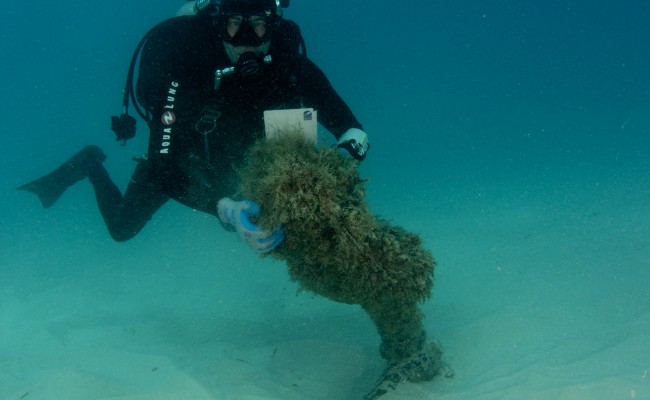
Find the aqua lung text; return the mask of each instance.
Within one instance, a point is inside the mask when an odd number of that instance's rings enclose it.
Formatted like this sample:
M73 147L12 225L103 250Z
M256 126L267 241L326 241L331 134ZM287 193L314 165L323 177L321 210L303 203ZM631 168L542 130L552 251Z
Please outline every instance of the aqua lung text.
M161 146L159 152L162 154L169 154L169 147L171 143L172 133L172 126L176 120L176 116L172 110L174 109L175 98L179 84L178 82L172 81L168 90L167 103L164 107L164 111L161 117L161 121L163 125L162 132L163 130Z

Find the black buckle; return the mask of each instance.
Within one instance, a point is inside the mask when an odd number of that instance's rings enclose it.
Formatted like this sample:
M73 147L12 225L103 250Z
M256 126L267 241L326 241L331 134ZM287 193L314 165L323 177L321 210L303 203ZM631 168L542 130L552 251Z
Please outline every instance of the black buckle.
M116 141L122 141L121 145L124 146L127 140L131 139L135 136L136 132L136 120L131 116L125 113L124 113L119 116L111 116L111 130L115 132L116 137Z

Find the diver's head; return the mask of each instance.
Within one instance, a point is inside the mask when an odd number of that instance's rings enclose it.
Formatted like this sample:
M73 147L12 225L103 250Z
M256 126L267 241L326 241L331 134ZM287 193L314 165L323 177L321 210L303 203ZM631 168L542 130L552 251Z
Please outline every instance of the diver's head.
M221 37L223 41L233 46L259 47L269 42L272 36L274 28L277 23L279 9L278 4L275 0L225 0L221 2L217 23L220 24L221 32Z

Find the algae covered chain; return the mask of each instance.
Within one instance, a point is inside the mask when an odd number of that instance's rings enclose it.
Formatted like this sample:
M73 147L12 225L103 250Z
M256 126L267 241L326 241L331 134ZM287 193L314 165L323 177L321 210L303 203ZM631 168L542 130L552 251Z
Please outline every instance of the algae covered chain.
M382 356L388 361L389 367L376 388L367 398L374 398L404 380L415 381L427 380L438 374L451 374L441 360L441 350L437 344L427 338L418 304L428 299L432 291L435 262L430 252L424 248L418 236L373 215L364 200L364 181L359 175L357 163L339 155L337 151L329 149L318 150L301 136L288 134L275 139L259 142L251 151L248 165L241 171L242 193L248 198L256 199L263 211L259 222L266 229L283 225L286 240L271 253L275 258L286 260L291 278L305 289L343 303L360 305L369 314L377 329L382 341L380 349Z

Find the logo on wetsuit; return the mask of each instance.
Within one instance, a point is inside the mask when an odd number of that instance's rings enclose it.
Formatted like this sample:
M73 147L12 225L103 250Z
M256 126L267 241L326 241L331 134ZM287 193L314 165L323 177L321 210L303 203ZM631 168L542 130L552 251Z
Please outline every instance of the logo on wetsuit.
M168 90L167 103L163 108L165 109L161 116L161 121L164 126L162 130L162 139L160 151L161 154L169 154L169 147L171 143L172 135L172 126L176 120L176 117L173 111L174 107L176 93L179 86L179 82L172 81Z
M169 126L173 124L175 122L176 118L175 114L171 111L166 111L162 114L161 121L164 125Z

